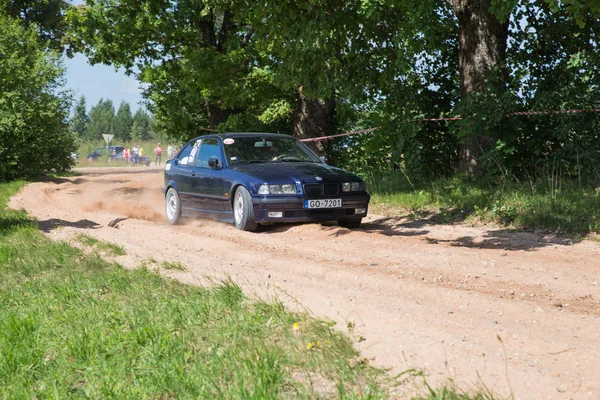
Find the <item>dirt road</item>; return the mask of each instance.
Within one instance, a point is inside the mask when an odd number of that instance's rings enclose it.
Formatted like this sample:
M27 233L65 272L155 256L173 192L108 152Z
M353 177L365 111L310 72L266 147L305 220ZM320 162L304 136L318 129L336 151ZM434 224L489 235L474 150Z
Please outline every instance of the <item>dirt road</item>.
M190 221L184 226L167 226L163 213L161 169L94 169L79 177L29 185L11 201L11 207L25 209L38 219L42 229L56 239L69 239L81 232L122 245L128 253L115 260L132 268L145 260L178 261L187 267L187 271L163 271L167 275L191 284L205 284L210 280L229 276L249 293L263 298L277 296L293 309L307 309L318 316L334 320L340 330L347 331L350 325L359 350L372 364L400 372L410 368L424 369L435 386L451 378L465 391L483 384L500 395L524 399L600 399L600 244L588 241L573 244L569 239L465 226L442 226L370 216L361 230L352 231L332 225L312 224L270 227L258 233L239 232L230 225L205 221Z

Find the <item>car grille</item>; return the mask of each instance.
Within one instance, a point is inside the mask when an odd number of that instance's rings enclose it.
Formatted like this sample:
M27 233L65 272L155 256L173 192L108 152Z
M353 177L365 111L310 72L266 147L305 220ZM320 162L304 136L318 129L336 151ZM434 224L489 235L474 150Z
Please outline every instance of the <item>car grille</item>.
M304 187L304 193L308 196L320 196L321 194L321 184L305 184Z
M304 192L307 197L332 196L335 196L339 194L339 184L335 183L324 183L320 184L304 184Z
M338 194L339 190L339 185L337 184L330 183L327 183L323 184L323 193L327 196L333 196Z

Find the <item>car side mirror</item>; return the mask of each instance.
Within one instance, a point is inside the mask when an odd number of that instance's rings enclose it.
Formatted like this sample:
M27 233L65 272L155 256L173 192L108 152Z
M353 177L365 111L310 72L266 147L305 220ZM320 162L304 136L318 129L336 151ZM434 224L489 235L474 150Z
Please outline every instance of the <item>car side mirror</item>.
M209 168L214 169L219 169L220 167L219 162L217 158L211 157L213 158L209 158L208 163Z

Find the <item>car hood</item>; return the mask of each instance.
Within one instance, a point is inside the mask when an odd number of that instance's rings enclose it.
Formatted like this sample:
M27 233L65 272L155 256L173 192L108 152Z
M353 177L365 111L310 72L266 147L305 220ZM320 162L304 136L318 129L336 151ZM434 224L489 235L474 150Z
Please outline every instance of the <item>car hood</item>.
M357 176L347 171L327 165L323 163L301 162L283 162L281 163L268 163L236 164L228 168L231 170L240 172L253 177L264 182L283 182L291 180L295 182L316 182L320 181L316 177L322 178L322 181L340 181L345 180L356 181L361 179Z

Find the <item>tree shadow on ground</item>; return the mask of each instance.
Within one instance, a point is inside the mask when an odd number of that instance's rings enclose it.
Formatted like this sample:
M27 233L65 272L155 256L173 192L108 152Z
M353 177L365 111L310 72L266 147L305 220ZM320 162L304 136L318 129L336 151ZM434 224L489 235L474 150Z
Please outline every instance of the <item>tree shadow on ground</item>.
M70 178L56 177L44 177L37 180L40 182L48 182L53 183L58 185L66 183L69 183L77 185L86 183L91 182L91 180L86 178L78 177L74 179ZM129 182L128 180L117 180L101 179L97 179L93 181L96 184L119 184Z
M414 231L400 230L401 226L406 224L391 225L388 221L398 221L393 218L382 218L374 221L362 223L360 228L350 229L340 227L336 222L331 221L321 222L320 224L323 230L330 232L330 236L345 236L355 231L386 235L387 236L414 236L425 235L430 232L426 230ZM303 223L283 224L263 225L259 226L258 232L265 234L272 234L285 232L297 226L312 224L318 224L318 222L307 222ZM418 225L412 223L414 228ZM424 222L422 226L426 225Z
M504 228L498 228L492 225L472 228L481 230L481 235L475 236L464 236L451 239L443 239L432 237L431 231L423 230L424 227L464 225L468 214L464 212L456 212L446 217L434 212L427 214L426 218L412 220L407 217L400 218L390 217L379 218L373 221L362 224L361 229L369 230L374 233L379 233L391 236L425 236L424 240L432 244L445 243L452 246L487 249L516 250L531 250L551 246L568 246L581 242L582 237L561 236L545 231L533 231Z
M141 167L131 167L131 169L127 167L123 167L119 169L111 169L107 171L99 171L100 168L96 168L91 171L77 171L80 173L91 176L116 175L127 174L156 174L164 172L164 168L141 169Z
M323 230L329 232L329 236L339 237L348 235L355 231L371 234L376 234L394 237L411 237L422 236L424 241L430 244L446 244L451 246L480 249L494 249L510 251L523 250L529 251L539 248L551 246L569 246L580 242L581 238L561 236L543 232L522 231L505 228L492 229L483 227L472 227L482 233L470 236L459 236L449 239L435 236L435 226L451 226L451 224L440 224L438 215L432 214L427 218L412 220L405 218L384 217L362 223L359 229L347 229L339 227L336 222L327 222L321 223ZM266 234L272 234L285 232L294 227L303 224L283 224L281 225L268 225L260 228L259 232ZM432 229L424 229L429 226Z
M38 222L39 229L47 233L48 233L60 227L72 227L84 229L98 229L101 225L93 221L85 219L73 222L59 219L47 219L49 220L39 221Z
M5 236L13 231L17 228L24 227L29 225L34 224L34 220L28 217L27 214L18 212L12 213L3 213L0 210L0 237Z
M471 248L486 249L515 250L525 250L529 251L538 248L553 246L568 246L581 242L580 238L563 237L550 234L546 234L534 232L516 231L509 229L499 229L495 230L488 230L479 237L471 236L464 236L453 239L437 239L426 237L427 242L433 244L445 243L452 246Z

